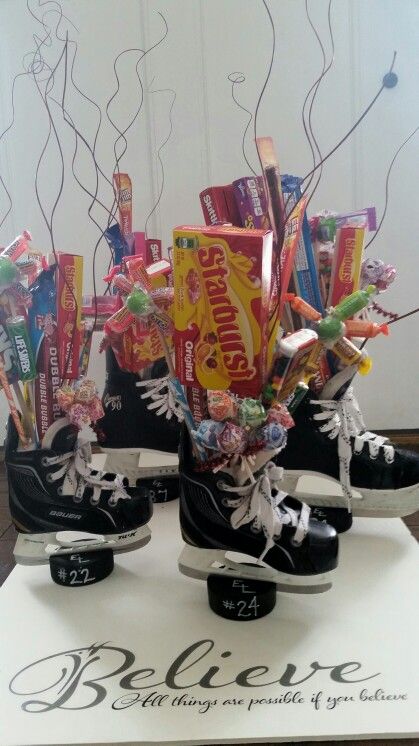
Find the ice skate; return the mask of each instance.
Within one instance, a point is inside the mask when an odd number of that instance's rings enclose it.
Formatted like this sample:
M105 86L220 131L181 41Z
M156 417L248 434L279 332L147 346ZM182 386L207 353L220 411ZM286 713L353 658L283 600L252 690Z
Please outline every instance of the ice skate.
M185 430L182 436L180 452L180 524L185 546L179 558L179 569L183 574L196 578L205 579L214 574L241 578L271 581L277 584L277 590L301 593L326 592L331 586L332 571L337 567L338 539L335 530L326 523L313 520L310 515L310 508L287 496L282 490L282 470L269 460L276 451L260 451L251 462L234 456L236 463L217 472L198 470L191 453L190 442ZM226 555L233 552L244 556L241 560L242 564Z
M124 474L129 480L130 485L136 485L138 480L150 479L154 502L161 502L178 497L178 466L179 422L182 418L182 413L167 385L167 367L163 359L153 365L150 377L143 380L137 375L120 369L112 349L108 348L106 352L106 382L102 400L105 416L96 423L95 428L99 445L106 456L105 468L110 471Z
M295 427L289 431L287 448L275 459L276 463L284 468L283 488L293 496L319 508L346 508L355 516L391 518L406 516L419 510L419 455L401 449L390 443L388 439L368 431L351 387L341 383L351 371L347 369L332 378L325 386L319 397L309 391L294 413ZM332 495L305 493L298 490L298 480L305 475L321 477L341 485L342 494Z
M47 563L53 555L89 552L104 549L111 549L116 553L136 549L145 545L151 536L147 523L152 516L152 504L150 498L138 489L129 489L123 475L100 472L90 469L90 443L77 441L78 429L64 417L56 421L46 432L41 447L30 450L19 447L19 440L13 420L9 418L5 449L5 458L9 487L9 500L12 519L19 533L14 552L16 562L23 564Z

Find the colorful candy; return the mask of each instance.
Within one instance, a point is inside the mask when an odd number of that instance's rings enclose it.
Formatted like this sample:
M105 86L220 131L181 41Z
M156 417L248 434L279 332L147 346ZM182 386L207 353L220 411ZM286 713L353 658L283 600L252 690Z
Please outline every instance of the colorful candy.
M282 425L284 428L289 429L293 427L295 423L287 408L284 404L278 402L273 404L270 408L267 413L267 423L272 423L274 422Z
M347 319L365 308L371 301L371 297L376 293L376 287L373 285L368 285L362 290L358 290L347 296L336 305L331 312L333 316L341 320Z
M32 237L29 231L25 230L22 234L16 237L6 248L2 250L0 256L3 257L8 257L12 262L16 262L19 257L24 253L28 251L28 241L32 241Z
M22 445L26 447L30 444L25 433L16 407L11 389L2 362L0 362L0 383L3 388L9 407L10 412Z
M223 425L221 432L217 435L217 442L219 450L223 453L230 454L239 454L244 452L248 443L248 439L247 434L244 428L231 422L228 422Z
M87 379L82 379L72 388L69 386L63 386L57 390L56 395L57 401L60 407L67 415L69 421L80 429L84 426L92 424L105 415L101 401L98 394L95 382Z
M259 436L264 443L264 448L269 450L272 449L284 448L287 441L287 431L284 426L276 422L270 422L258 430L256 432L258 438Z
M218 450L218 442L217 437L222 431L224 427L223 423L217 422L213 420L202 420L199 424L198 428L194 431L194 435L199 444L205 448Z
M152 310L152 303L148 295L141 290L135 289L126 299L126 305L129 311L135 316L145 316L150 314Z
M258 399L244 398L240 404L239 409L239 421L242 427L246 427L257 428L265 422L266 418L266 412L262 403Z
M376 287L378 292L384 292L394 280L396 276L396 268L390 264L385 264L382 260L374 259L365 259L361 267L361 286L364 287L370 284L374 284Z
M19 377L21 381L30 381L35 379L37 375L36 365L28 331L24 316L18 316L7 320L7 330L15 352L19 373Z
M236 402L231 395L224 391L208 391L207 405L210 416L213 420L221 422L230 418L236 418L238 408Z

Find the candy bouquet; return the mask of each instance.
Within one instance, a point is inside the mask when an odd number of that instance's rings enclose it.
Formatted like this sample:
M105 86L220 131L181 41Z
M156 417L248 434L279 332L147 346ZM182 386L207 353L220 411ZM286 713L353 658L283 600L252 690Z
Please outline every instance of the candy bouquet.
M262 449L284 448L292 420L291 415L308 386L319 392L331 377L345 367L367 374L372 364L361 343L378 334L388 335L388 326L370 320L368 311L377 293L383 291L394 278L395 268L378 261L362 260L365 232L376 229L374 208L344 215L324 213L308 220L298 178L289 175L281 178L271 138L261 138L257 143L264 171L260 177L243 177L226 186L207 188L199 195L207 227L180 226L173 233L174 328L175 374L185 390L193 422L191 436L200 449L205 468L216 468L236 455L249 456Z

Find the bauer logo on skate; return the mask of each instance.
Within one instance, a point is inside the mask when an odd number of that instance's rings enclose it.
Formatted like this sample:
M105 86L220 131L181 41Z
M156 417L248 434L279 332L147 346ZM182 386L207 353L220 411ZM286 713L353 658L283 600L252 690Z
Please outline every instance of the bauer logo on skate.
M361 688L365 695L365 682L380 676L376 671L364 670L363 665L358 661L327 662L313 662L297 665L285 662L278 668L265 666L266 661L254 661L251 667L243 668L241 653L237 654L234 666L234 652L225 649L210 639L203 639L193 643L169 659L167 665L156 671L146 649L139 658L130 650L108 643L95 643L90 646L51 654L25 666L10 680L9 689L12 694L23 698L21 707L27 713L46 713L56 709L79 710L95 707L104 702L117 711L137 704L142 706L156 696L160 702L167 700L174 706L173 691L182 701L182 693L186 692L198 701L212 693L217 696L218 704L231 703L231 686L235 686L234 697L248 705L261 703L262 690L269 688L278 701L300 703L309 702L313 689L322 690L331 685L335 687L333 700L337 700L342 693L335 685L346 685L345 698L359 698ZM249 699L252 690L256 694Z

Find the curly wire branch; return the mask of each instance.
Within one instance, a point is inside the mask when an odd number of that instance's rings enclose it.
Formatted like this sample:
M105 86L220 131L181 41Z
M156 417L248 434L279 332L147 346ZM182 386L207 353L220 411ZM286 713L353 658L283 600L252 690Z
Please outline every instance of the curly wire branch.
M161 182L159 192L155 203L147 216L144 229L146 238L147 238L148 223L151 217L159 206L163 194L165 182L165 173L163 161L161 156L161 152L169 141L171 137L173 129L172 112L176 99L176 93L173 89L168 88L164 89L158 89L150 92L153 93L172 93L169 111L169 131L166 137L160 145L157 151L157 157L160 165L161 173Z

